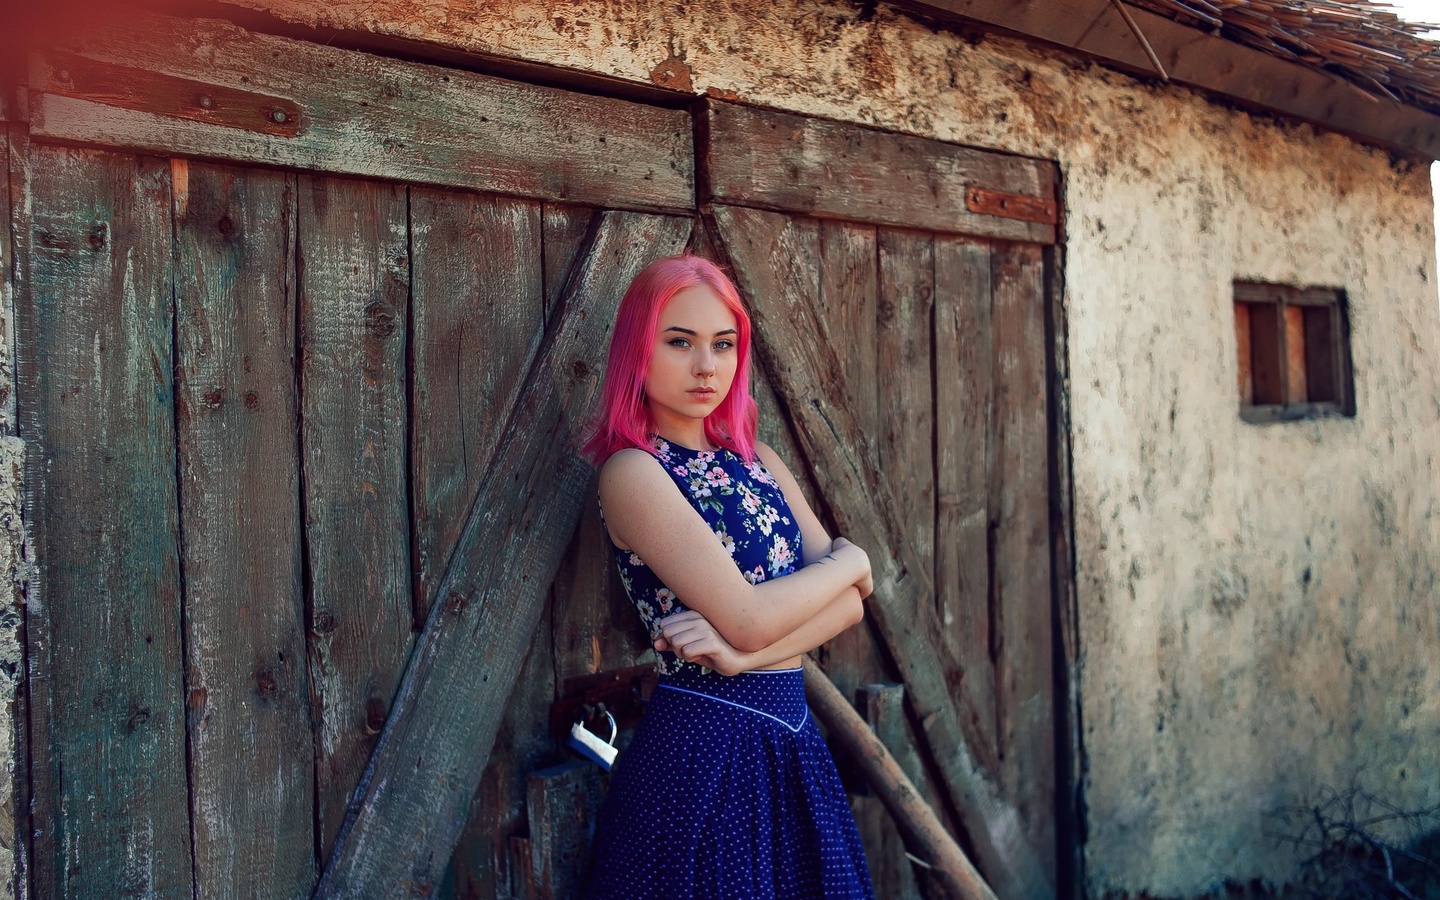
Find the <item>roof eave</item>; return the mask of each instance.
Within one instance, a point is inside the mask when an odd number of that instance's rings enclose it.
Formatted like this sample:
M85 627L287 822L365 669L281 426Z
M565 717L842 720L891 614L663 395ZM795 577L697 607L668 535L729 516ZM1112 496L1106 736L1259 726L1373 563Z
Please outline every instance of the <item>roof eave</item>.
M1440 160L1440 117L1416 107L1373 96L1346 81L1138 8L1126 6L1173 81L1226 97L1244 106L1315 124L1394 151ZM946 20L970 23L1077 52L1110 66L1147 77L1158 77L1142 47L1109 0L892 0L899 6Z

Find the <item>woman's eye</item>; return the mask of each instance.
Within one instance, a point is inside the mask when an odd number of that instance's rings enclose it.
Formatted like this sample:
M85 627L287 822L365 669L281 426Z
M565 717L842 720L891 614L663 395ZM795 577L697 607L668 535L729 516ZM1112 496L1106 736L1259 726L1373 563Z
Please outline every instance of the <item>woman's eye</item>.
M676 337L669 340L667 343L671 346L683 349L689 347L689 342L687 339L680 337Z
M720 340L715 345L715 349L718 350L723 351L732 349L735 345L733 341L727 340Z

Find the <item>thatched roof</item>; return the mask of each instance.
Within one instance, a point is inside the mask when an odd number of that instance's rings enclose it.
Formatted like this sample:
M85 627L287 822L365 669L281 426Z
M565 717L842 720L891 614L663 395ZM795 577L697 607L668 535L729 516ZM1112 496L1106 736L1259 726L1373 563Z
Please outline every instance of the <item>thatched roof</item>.
M1419 36L1437 26L1411 24L1399 18L1390 7L1365 0L1326 0L1320 3L1303 0L1127 0L1132 4L1185 23L1216 32L1221 36L1343 79L1368 93L1440 113L1440 44Z

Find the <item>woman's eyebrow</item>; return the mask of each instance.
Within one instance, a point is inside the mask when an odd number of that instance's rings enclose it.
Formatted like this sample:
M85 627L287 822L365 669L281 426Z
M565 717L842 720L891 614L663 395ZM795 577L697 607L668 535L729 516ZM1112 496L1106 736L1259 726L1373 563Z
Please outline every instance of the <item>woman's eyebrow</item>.
M699 336L696 331L676 325L672 325L664 329L662 333L666 332L675 331L691 336ZM733 335L738 333L736 329L732 328L716 332L716 336Z

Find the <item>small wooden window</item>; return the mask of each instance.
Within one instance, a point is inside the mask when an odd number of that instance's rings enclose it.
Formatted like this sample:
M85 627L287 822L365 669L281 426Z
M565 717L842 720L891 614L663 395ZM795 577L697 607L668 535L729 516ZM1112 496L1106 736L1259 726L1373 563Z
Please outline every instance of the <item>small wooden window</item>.
M1323 415L1355 415L1346 301L1342 290L1237 282L1234 286L1234 304L1238 354L1238 374L1241 417L1248 421L1267 422Z

